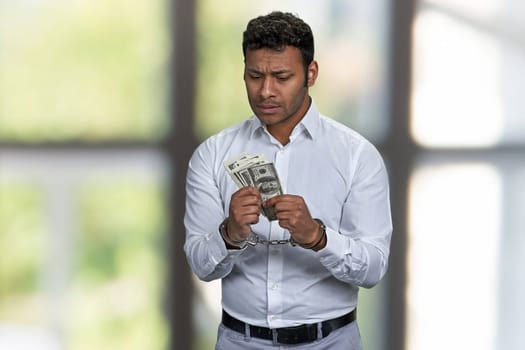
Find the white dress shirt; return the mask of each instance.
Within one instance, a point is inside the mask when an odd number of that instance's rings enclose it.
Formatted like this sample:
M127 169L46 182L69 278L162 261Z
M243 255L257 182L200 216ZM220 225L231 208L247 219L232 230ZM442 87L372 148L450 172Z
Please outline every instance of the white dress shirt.
M319 114L313 101L305 116L292 132L289 143L284 146L271 136L258 119L254 116L207 139L196 149L190 161L187 177L187 193L185 221L186 233L185 252L192 270L203 281L222 279L222 306L229 314L250 324L274 328L317 322L337 317L353 310L357 304L358 287L371 287L378 283L387 270L392 225L390 210L388 179L383 160L374 146L359 134L345 126ZM231 195L239 189L222 166L224 161L243 153L264 154L269 161L274 163L284 193L303 196L312 217L321 219L327 227L327 246L318 252L287 244L271 246L259 244L240 250L228 250L218 231L219 224L228 216ZM288 239L290 234L275 221L270 222L261 214L258 224L252 225L252 231L265 239Z

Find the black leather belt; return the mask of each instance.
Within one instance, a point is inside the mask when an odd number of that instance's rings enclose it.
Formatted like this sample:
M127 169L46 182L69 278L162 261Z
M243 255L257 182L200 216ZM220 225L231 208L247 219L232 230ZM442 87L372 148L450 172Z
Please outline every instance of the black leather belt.
M249 325L250 336L268 340L283 344L297 344L311 342L318 339L318 323L312 324L305 324L293 327L289 327L272 329L264 327ZM321 322L321 329L323 338L327 336L333 331L346 325L352 322L356 319L356 308L353 311L340 317L333 319ZM222 317L222 323L227 327L237 332L244 334L246 333L246 324L230 315L223 310Z

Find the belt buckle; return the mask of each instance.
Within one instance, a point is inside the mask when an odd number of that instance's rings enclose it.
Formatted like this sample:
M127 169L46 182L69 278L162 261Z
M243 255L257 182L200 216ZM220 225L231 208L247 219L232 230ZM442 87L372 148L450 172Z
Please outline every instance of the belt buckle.
M276 340L278 344L296 344L307 343L312 342L318 339L318 328L317 324L307 324L299 326L285 328L283 329L276 329L274 334L272 329L272 335L276 334Z

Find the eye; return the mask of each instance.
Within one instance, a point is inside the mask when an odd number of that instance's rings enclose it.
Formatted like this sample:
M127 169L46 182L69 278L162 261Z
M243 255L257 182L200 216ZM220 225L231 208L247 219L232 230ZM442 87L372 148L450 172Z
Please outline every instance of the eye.
M253 80L256 80L261 78L261 75L257 74L250 73L249 75L248 73L249 78Z
M277 76L277 79L280 81L285 81L289 80L291 76L289 75L286 75L282 76Z

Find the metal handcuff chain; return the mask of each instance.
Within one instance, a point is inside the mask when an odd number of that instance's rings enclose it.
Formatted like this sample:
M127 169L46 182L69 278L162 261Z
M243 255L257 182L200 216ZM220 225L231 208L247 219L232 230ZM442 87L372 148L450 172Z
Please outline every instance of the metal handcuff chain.
M248 237L245 242L249 245L254 246L258 244L269 245L267 246L273 245L271 246L277 245L292 244L290 245L295 246L296 244L291 238L278 240L279 239L270 240L264 239L252 231Z
M257 234L252 231L248 237L245 241L247 245L256 246L258 243L266 245L280 245L289 244L294 247L300 244L294 240L291 235L289 239L275 240L268 240L260 238ZM326 235L326 227L322 220L317 218L313 219L319 224L322 234L320 239L315 243L311 246L306 247L302 245L301 246L306 249L311 249L317 246L322 240Z
M232 241L227 238L226 228L226 224L227 218L222 222L219 227L219 231L224 240L230 244L238 247L242 249L248 245L253 246L260 244L271 246L282 245L289 244L294 247L299 245L306 249L311 249L318 245L322 240L326 234L326 227L320 219L314 218L314 220L318 222L322 231L322 235L319 241L312 246L305 247L294 240L292 236L287 239L279 239L269 240L261 238L255 232L251 231L249 235L245 240L241 241Z

